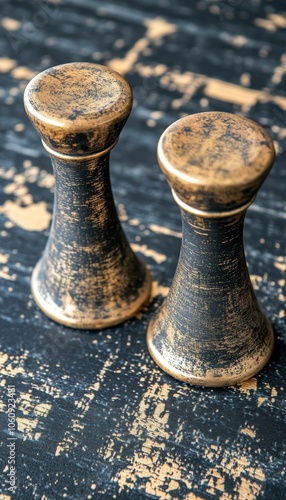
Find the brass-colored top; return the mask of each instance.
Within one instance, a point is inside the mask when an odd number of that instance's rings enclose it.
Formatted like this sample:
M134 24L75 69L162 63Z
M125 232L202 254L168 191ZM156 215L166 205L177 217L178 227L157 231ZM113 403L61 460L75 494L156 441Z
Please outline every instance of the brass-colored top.
M25 92L24 101L27 113L44 142L52 149L63 154L72 155L85 155L102 151L114 144L131 110L132 104L132 92L129 84L120 74L104 66L91 63L70 63L50 68L34 77L28 85Z
M234 114L222 112L204 112L185 117L177 121L167 128L160 139L158 147L158 161L170 184L181 201L194 209L211 212L223 212L236 209L245 205L253 198L272 166L275 156L273 141L265 129L253 121Z

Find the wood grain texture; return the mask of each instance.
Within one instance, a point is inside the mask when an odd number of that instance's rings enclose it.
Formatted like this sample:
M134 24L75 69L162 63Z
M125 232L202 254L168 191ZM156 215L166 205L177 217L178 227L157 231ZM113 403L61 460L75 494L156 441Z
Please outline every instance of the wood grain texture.
M285 5L283 1L240 2L171 1L131 0L105 1L65 0L60 3L9 0L1 4L0 100L1 104L0 186L0 256L1 430L0 471L2 496L24 499L84 498L155 499L248 499L285 500L285 406L286 352L285 279L286 266L285 165L286 130L285 63ZM240 386L216 390L195 387L179 382L164 374L150 358L145 341L147 325L168 292L176 267L180 248L181 216L157 164L156 148L159 137L170 124L184 115L207 110L239 113L263 125L275 140L277 155L275 165L245 219L244 236L249 271L258 301L274 326L276 345L271 361L261 374ZM30 295L30 275L46 244L53 203L53 178L51 164L26 116L22 103L24 88L33 76L46 68L74 61L86 61L105 64L125 75L134 91L134 108L112 155L112 186L120 218L132 247L149 263L154 280L153 302L149 310L120 327L85 333L55 324L39 312ZM7 384L15 384L17 400L17 494L9 494L7 480Z

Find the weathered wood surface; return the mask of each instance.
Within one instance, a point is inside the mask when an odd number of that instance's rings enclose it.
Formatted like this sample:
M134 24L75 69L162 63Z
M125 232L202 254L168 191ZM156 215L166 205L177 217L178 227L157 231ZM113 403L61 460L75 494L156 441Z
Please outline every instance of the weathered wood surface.
M1 499L105 498L206 500L213 498L224 500L285 499L285 431L286 326L285 303L286 241L286 178L285 163L286 129L285 60L286 22L284 1L242 1L194 2L165 0L111 1L65 0L61 2L8 0L1 2L0 76L1 130L0 155L0 246L1 438ZM180 246L181 216L156 161L157 140L167 125L184 115L204 110L238 112L262 124L275 140L278 153L275 165L246 218L244 237L248 264L257 297L275 329L276 347L270 363L257 377L237 387L216 390L192 387L172 379L159 370L148 354L145 339L148 321L168 291L176 267ZM123 74L133 86L135 106L111 159L113 190L122 223L133 248L149 266L155 280L152 305L137 318L120 326L97 332L82 332L55 324L39 311L30 295L30 276L47 240L53 200L53 179L50 161L26 116L22 103L25 86L33 75L50 66L73 61L92 61L109 65ZM15 385L17 426L16 457L16 494L8 491L8 384Z

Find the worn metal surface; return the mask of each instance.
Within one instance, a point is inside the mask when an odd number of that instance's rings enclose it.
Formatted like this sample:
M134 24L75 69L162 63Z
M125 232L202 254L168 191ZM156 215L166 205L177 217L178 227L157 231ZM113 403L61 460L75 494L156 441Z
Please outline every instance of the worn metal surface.
M51 156L55 179L55 190L53 216L49 238L43 255L32 274L32 293L38 305L51 319L70 327L85 329L96 329L117 325L136 315L148 301L151 293L151 274L133 252L122 230L113 200L109 172L109 156L130 113L132 105L132 92L126 80L108 67L91 63L71 63L50 68L32 79L25 91L24 102L27 113Z
M275 158L274 144L266 130L249 120L236 114L216 112L194 113L178 120L168 127L159 140L158 151L158 161L169 182L175 200L181 209L183 225L182 245L177 269L168 295L162 306L150 321L147 334L148 349L153 358L165 372L184 382L213 387L226 386L240 383L256 375L270 359L274 345L273 331L271 325L262 312L257 302L248 272L243 247L243 222L246 210L252 203Z
M194 2L165 0L155 4L149 0L107 2L82 0L66 0L60 3L2 0L0 79L1 123L0 260L1 418L1 498L40 499L68 498L175 499L284 499L286 495L285 476L285 428L286 326L285 305L286 239L285 150L286 142L285 51L286 27L284 2ZM274 326L277 344L271 361L259 376L237 387L216 390L192 387L174 380L160 371L148 354L145 339L148 322L168 291L176 267L180 246L181 216L156 161L156 146L161 133L172 122L184 115L205 110L238 112L262 124L272 135L278 150L275 166L246 216L244 239L249 270L258 300ZM51 164L22 108L23 91L33 75L48 67L72 61L93 61L109 65L124 75L133 87L135 99L134 108L112 156L112 185L121 221L133 248L149 265L155 280L153 305L140 316L121 326L97 332L84 333L55 324L39 311L30 294L30 275L46 244L53 203L53 180ZM16 468L17 489L15 495L8 490L9 457L7 403L9 384L15 384L15 411L17 419Z

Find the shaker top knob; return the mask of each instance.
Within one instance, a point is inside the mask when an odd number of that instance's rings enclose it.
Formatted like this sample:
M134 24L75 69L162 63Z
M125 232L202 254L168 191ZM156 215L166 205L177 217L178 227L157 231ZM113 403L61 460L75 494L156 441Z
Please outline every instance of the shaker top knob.
M196 210L210 212L226 212L237 209L249 203L254 196L270 170L275 157L274 145L272 139L264 128L251 120L234 114L222 112L204 112L185 117L170 125L161 137L158 146L158 161L176 195L178 201Z
M112 146L116 141L130 113L132 105L132 91L127 81L118 73L104 66L96 64L79 62L66 64L50 68L34 77L28 85L25 92L24 101L27 114L46 145L56 152L67 155L87 155L100 152Z

